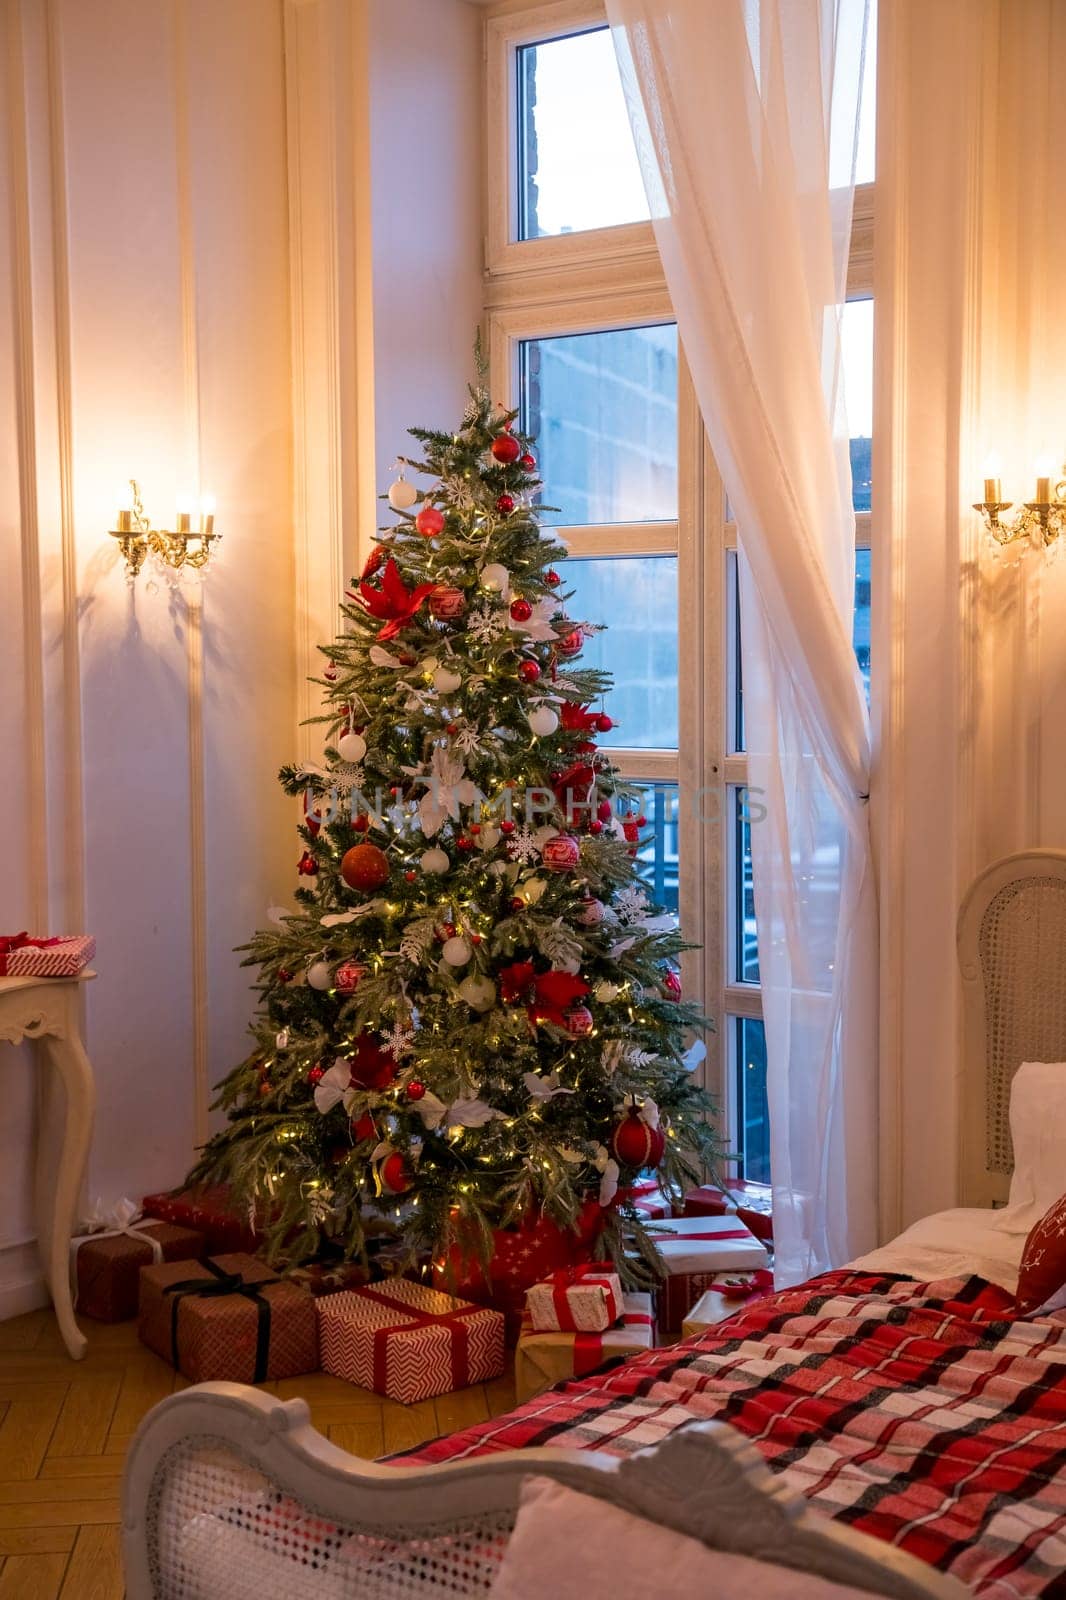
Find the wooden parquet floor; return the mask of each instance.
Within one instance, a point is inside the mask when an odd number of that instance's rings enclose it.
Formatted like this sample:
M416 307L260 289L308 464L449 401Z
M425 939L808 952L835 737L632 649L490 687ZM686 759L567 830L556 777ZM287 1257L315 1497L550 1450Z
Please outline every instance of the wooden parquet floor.
M66 1356L51 1311L41 1311L0 1323L0 1600L123 1600L119 1529L119 1493L124 1454L137 1424L152 1406L187 1382L138 1342L135 1323L107 1325L81 1320L90 1344L85 1360L75 1363ZM413 1447L428 1439L505 1412L515 1403L511 1376L407 1407L320 1373L263 1386L285 1398L300 1396L309 1401L314 1425L340 1447L369 1459Z

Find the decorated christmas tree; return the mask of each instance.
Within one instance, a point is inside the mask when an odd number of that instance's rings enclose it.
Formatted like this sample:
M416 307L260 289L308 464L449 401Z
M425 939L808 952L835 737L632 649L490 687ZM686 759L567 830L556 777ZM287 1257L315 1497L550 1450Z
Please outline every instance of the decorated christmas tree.
M411 429L422 455L405 461L386 498L397 520L381 533L343 608L345 631L324 649L322 763L282 769L282 784L302 805L299 907L253 938L246 961L259 967L262 1002L253 1024L254 1051L220 1086L228 1125L208 1143L193 1178L226 1181L263 1230L273 1259L297 1263L328 1253L362 1258L368 1233L386 1218L412 1255L469 1249L488 1259L495 1231L546 1217L566 1230L581 1221L597 1253L648 1252L626 1186L653 1167L668 1188L698 1177L721 1154L709 1098L698 1085L685 1044L707 1021L682 998L677 959L683 946L674 918L650 902L638 870L645 817L595 739L613 726L602 706L609 676L578 664L583 645L598 625L567 615L563 547L542 532L534 442L516 430L517 413L496 410L479 383L456 433Z

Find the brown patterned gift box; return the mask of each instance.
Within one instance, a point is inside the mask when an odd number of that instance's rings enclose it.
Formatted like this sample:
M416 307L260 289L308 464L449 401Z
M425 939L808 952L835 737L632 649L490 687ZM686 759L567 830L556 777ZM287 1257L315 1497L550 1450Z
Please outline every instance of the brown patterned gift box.
M142 1272L139 1338L193 1382L222 1380L251 1383L297 1376L318 1369L318 1338L314 1299L305 1288L279 1278L268 1265L246 1254L230 1254L196 1264L172 1263L147 1268Z
M177 1225L140 1219L124 1231L88 1235L74 1243L74 1303L79 1313L103 1322L115 1322L133 1318L138 1314L140 1270L157 1262L164 1263L197 1261L205 1252L203 1233Z

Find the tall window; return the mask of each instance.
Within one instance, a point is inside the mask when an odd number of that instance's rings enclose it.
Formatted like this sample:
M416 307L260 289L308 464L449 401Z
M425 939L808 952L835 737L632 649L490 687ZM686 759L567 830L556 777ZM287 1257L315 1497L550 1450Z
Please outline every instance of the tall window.
M684 961L685 991L717 1019L703 1072L719 1099L741 1177L769 1178L765 1058L750 851L750 831L761 823L759 797L747 791L735 530L705 441L654 240L611 41L598 0L557 0L523 14L502 9L488 18L488 223L486 287L494 393L520 407L522 426L537 435L547 517L570 552L565 572L572 616L607 623L584 657L612 673L615 685L605 705L616 726L601 741L638 792L650 839L642 861L654 897L678 913L685 934L702 947ZM858 540L854 645L868 686L870 670L870 466L873 310L870 277L872 188L857 194L844 352ZM859 136L859 178L872 178L872 105Z

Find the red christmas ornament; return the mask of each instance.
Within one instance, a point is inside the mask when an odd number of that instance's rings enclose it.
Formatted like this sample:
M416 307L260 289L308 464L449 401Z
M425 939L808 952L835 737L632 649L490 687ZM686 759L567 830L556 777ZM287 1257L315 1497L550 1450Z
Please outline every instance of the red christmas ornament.
M519 668L519 675L522 681L529 683L537 681L541 675L540 665L534 660L528 659L521 662Z
M474 840L464 835L456 839L456 845L459 850L466 852L472 851L475 847Z
M545 575L545 579L546 583L553 587L558 586L562 581L560 574L553 569L549 569Z
M525 901L518 897L513 897L510 902L510 908L512 912L516 913L525 909Z
M676 1002L680 1002L682 998L682 985L680 976L676 969L669 967L664 972L662 982L662 988L665 995Z
M381 887L387 882L390 874L389 863L383 851L373 843L365 842L350 848L342 858L340 870L344 882L353 889L368 892Z
M546 869L556 872L569 871L576 867L580 858L580 843L574 836L560 833L548 839L543 846L542 855L542 863Z
M380 1180L383 1188L391 1194L401 1194L409 1190L413 1182L413 1176L405 1156L400 1152L394 1151L383 1160L379 1169Z
M610 801L604 800L597 805L597 816L600 821L605 822L610 820L612 813L612 807Z
M319 1064L317 1064L308 1071L308 1080L311 1085L315 1086L320 1082L324 1075L324 1068Z
M610 1147L615 1157L621 1165L639 1170L657 1167L662 1160L665 1150L665 1137L660 1129L650 1127L634 1108L630 1108L621 1121L617 1123L610 1136Z
M614 726L612 718L608 715L604 713L599 713L595 720L595 725L598 732L605 733L609 732Z
M441 586L430 598L428 604L431 615L438 620L456 620L464 615L466 608L465 596L460 589L450 586Z
M519 462L520 466L528 473L532 472L536 469L537 463L535 458L530 452L526 451L521 456Z
M272 1087L268 1080L263 1079L259 1084L258 1091L260 1097L264 1098L270 1095L272 1091Z
M353 993L364 973L364 969L355 962L345 961L337 968L334 975L334 986L340 993Z
M573 1008L565 1014L564 1025L567 1033L578 1037L587 1035L591 1032L594 1025L594 1020L591 1012L585 1006L578 1006Z
M339 676L339 672L336 666L332 664L324 668L323 676L327 682L336 682Z
M456 925L450 921L439 925L435 930L435 936L439 942L443 943L456 935Z
M418 1080L411 1079L406 1086L406 1093L409 1100L413 1101L417 1101L423 1098L426 1092L426 1087L424 1083Z
M514 832L516 826L513 820L506 819L500 820L499 827L502 834L508 835Z
M579 653L583 646L583 634L576 629L557 640L556 647L563 656L570 657Z
M371 577L380 567L385 557L385 553L381 544L375 544L362 569L361 578L364 581Z
M595 819L589 823L589 831L595 835L602 833L604 825L602 821Z
M495 460L503 464L512 464L522 455L522 448L518 441L510 433L501 433L494 438L491 445L491 452Z
M435 537L443 530L445 518L438 508L432 505L424 505L415 517L415 527L420 534L428 538Z
M638 828L644 828L647 824L647 818L645 814L641 813L636 817L636 823Z
M413 870L407 870L404 875L405 881L411 883L417 881L417 873Z
M285 967L280 967L277 971L276 977L278 982L282 984L286 984L292 981L293 976L293 972L289 969Z
M397 1065L394 1057L377 1042L373 1035L363 1034L358 1039L354 1051L345 1057L350 1069L351 1086L369 1090L379 1090L388 1086L395 1078Z
M510 615L513 620L520 622L528 621L532 614L532 605L528 600L518 597L510 604Z
M312 877L318 874L319 868L314 856L310 851L305 850L297 864L298 875Z
M368 814L358 814L353 820L352 825L355 830L359 832L367 832L370 826L370 818Z
M495 504L496 511L500 514L506 516L513 512L515 505L515 501L513 496L507 493L502 493L497 498Z
M359 1119L350 1122L350 1129L352 1137L355 1142L364 1142L370 1140L376 1140L378 1136L378 1129L372 1114L364 1113Z

